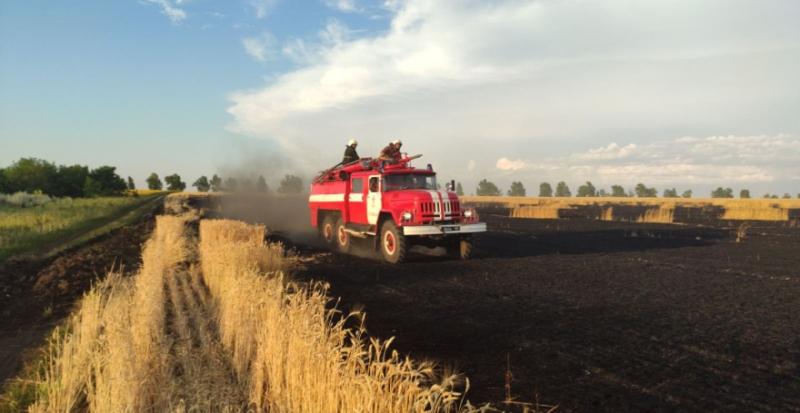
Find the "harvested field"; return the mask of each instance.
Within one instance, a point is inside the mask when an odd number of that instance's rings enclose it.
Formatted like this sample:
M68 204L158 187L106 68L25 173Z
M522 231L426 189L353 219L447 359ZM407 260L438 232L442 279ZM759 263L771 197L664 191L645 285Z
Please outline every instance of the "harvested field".
M645 198L583 197L569 198L547 197L502 197L468 196L462 197L463 201L482 206L508 208L510 217L539 219L582 218L613 221L648 223L706 223L712 221L764 221L787 222L797 227L800 222L800 199L725 199Z
M519 400L561 405L559 411L753 411L780 412L796 410L800 403L800 350L796 338L800 323L795 311L800 307L800 231L783 223L752 223L741 242L736 241L740 226L708 220L705 226L607 222L582 219L540 220L509 218L507 210L494 208L480 210L491 231L479 239L478 257L470 261L454 261L439 256L438 251L420 251L409 263L398 266L384 264L376 255L365 253L365 258L329 253L318 248L309 234L286 232L284 239L309 260L299 277L328 280L332 296L341 297L342 308L365 308L369 333L383 338L394 337L397 349L416 358L427 358L454 366L471 379L469 398L474 402L496 402L504 400L507 365L512 375L511 394ZM292 226L231 199L221 211L278 228ZM301 199L289 210L303 209ZM291 202L283 198L274 202L285 205Z
M106 372L127 372L106 384L146 376L136 386L94 387L88 383L73 388L58 400L92 411L141 403L173 411L269 408L275 411L321 411L321 406L340 406L339 411L390 400L417 406L416 411L447 410L444 404L413 404L413 400L457 400L458 382L436 375L424 364L405 365L404 355L453 368L470 379L469 400L522 411L523 404L504 405L507 392L518 402L559 406L558 411L793 411L800 403L800 354L795 338L800 325L795 313L800 304L796 251L800 248L800 232L782 222L728 226L713 220L702 226L609 222L581 219L541 220L510 218L507 210L495 206L479 210L491 230L480 238L476 258L467 262L445 259L439 250L416 248L409 263L397 266L385 264L363 244L360 257L333 254L320 248L305 228L305 200L301 197L183 197L169 208L185 212L201 206L201 216L226 215L263 223L280 231L266 234L263 229L221 220L184 224L185 252L162 256L144 251L144 266L132 280L113 276L95 292L101 316L92 318L114 323L117 339L131 346L99 346L133 352L122 358L101 351L93 367L131 358L147 369L106 368ZM391 372L399 380L412 379L406 386L369 388L364 375ZM261 245L263 237L288 244L293 254L284 265L281 250ZM367 341L367 336L391 341L398 354L384 353L382 342ZM369 399L380 391L403 388L403 394ZM290 270L292 283L273 271L280 268ZM348 318L325 311L334 303ZM176 238L164 238L165 245L177 246ZM324 362L314 355L338 355ZM367 347L347 347L360 341Z

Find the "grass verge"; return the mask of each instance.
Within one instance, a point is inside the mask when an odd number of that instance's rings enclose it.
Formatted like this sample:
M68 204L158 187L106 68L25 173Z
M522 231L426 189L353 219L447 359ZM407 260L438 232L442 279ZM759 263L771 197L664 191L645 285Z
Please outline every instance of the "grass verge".
M80 199L58 199L39 206L23 207L0 205L0 263L12 256L26 256L51 255L79 244L118 227L129 224L156 207L164 196L158 194L140 197L124 197Z

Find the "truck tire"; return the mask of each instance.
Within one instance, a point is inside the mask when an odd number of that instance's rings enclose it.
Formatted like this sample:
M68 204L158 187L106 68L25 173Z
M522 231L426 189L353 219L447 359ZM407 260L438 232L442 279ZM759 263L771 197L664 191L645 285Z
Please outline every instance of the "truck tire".
M336 237L335 236L336 233L335 222L332 216L326 215L323 219L320 228L320 237L325 243L332 246L335 242Z
M455 258L465 260L469 259L471 257L474 244L472 237L464 237L452 241L447 247L447 251L449 256Z
M405 259L407 246L405 237L392 220L386 220L381 227L379 243L380 249L383 256L386 261L392 264L402 263Z
M345 227L343 222L341 218L336 221L335 228L335 243L339 251L343 253L349 253L351 245L351 234L345 231Z

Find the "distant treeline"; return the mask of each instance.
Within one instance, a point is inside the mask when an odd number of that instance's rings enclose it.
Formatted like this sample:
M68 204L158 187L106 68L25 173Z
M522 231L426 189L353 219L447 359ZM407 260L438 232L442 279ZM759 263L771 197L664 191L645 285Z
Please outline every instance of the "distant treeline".
M639 182L633 189L626 189L620 185L612 185L609 192L602 188L598 189L589 181L579 186L575 196L580 197L658 197L658 190ZM538 197L569 197L573 196L572 192L566 182L562 181L557 183L555 191L549 182L542 182L539 186ZM496 184L483 178L478 184L475 194L479 196L502 196L502 192ZM676 188L666 188L662 194L663 198L692 198L693 194L692 190L686 190L680 193ZM734 198L734 189L719 187L710 192L710 198ZM522 182L514 181L507 192L507 196L526 196L527 192ZM751 197L750 191L742 188L739 192L739 198L746 199ZM763 198L776 199L780 196L773 194L764 194ZM463 195L463 190L460 183L455 188L459 195ZM791 194L785 193L782 198L787 199L792 198ZM800 199L800 194L796 195Z
M260 175L255 179L244 177L237 178L231 177L224 179L215 173L210 180L205 175L198 178L192 185L200 192L248 192L269 193L271 191L264 177ZM277 190L278 193L287 194L301 193L304 189L303 180L299 177L288 173L281 181ZM160 189L162 185L161 181L156 173L152 173L147 180L148 189ZM175 184L175 176L164 177L169 188L178 187L182 189L186 186L182 182L178 185Z
M92 169L84 165L59 165L45 160L34 158L22 158L7 167L0 169L0 193L10 194L19 192L40 193L54 197L70 197L74 198L104 196L117 196L136 189L136 185L131 177L124 179L116 173L116 167L106 165ZM201 192L213 191L218 192L271 192L263 175L256 179L228 177L224 180L216 174L209 180L205 175L199 178L191 185ZM184 191L187 186L178 173L164 176L163 182L157 173L151 173L146 180L147 188L151 190ZM277 190L278 193L302 193L304 188L302 178L287 173L281 181Z
M121 195L128 189L128 185L121 177L117 175L115 167L106 165L92 169L84 165L59 165L43 160L35 158L22 158L5 168L0 168L0 193L14 193L18 192L41 193L56 197L88 197Z

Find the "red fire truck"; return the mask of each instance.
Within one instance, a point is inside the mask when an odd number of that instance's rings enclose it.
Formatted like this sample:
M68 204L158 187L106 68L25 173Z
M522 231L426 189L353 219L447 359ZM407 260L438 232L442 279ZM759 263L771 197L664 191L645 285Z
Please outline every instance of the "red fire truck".
M436 174L429 164L424 170L412 167L409 162L421 155L411 157L405 156L396 163L387 163L369 158L359 160L350 164L335 167L323 172L313 181L309 201L311 225L317 228L319 234L324 241L345 253L350 251L352 237L371 238L375 249L379 249L387 262L396 263L404 261L408 247L413 244L445 247L450 255L463 259L469 258L473 246L472 234L486 232L486 224L479 222L476 210L462 206L451 184L446 191L439 190L436 180Z

